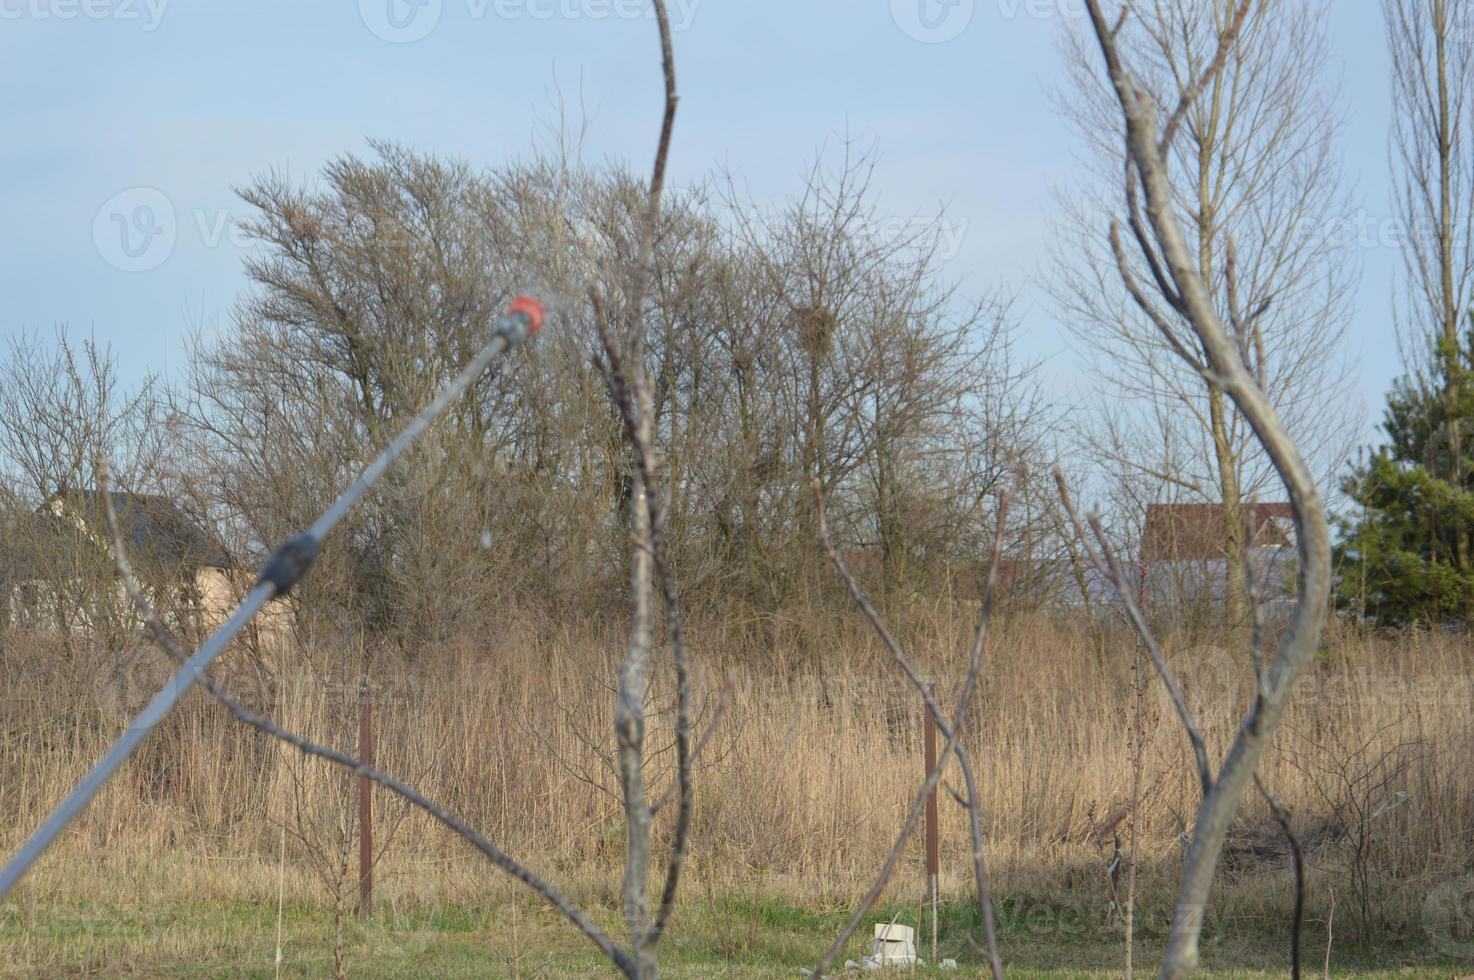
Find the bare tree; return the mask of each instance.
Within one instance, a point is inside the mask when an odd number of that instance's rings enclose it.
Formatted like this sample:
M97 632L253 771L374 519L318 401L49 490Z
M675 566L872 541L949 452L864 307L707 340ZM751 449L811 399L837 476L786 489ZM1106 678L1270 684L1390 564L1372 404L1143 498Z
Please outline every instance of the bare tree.
M943 216L902 225L878 211L870 186L874 157L846 143L837 166L828 167L821 151L799 196L770 211L739 199L728 178L727 207L752 303L739 320L718 316L723 342L733 350L731 431L738 481L722 512L744 539L768 545L750 565L772 606L817 584L812 563L813 517L805 500L815 479L821 483L832 523L847 544L877 557L879 594L887 603L938 587L950 564L986 565L992 539L983 516L985 503L1007 481L1017 482L1019 465L1043 455L1038 438L1043 415L1030 367L1014 358L1009 303L995 296L969 301L936 271ZM774 554L773 539L792 540L787 552Z
M1231 306L1228 320L1217 310L1211 285L1183 227L1184 204L1170 179L1174 131L1196 112L1195 106L1226 68L1242 30L1255 30L1253 0L1226 7L1219 28L1205 39L1191 63L1201 67L1166 88L1166 102L1154 87L1150 69L1140 75L1120 40L1133 8L1125 5L1114 19L1107 19L1098 0L1087 0L1087 9L1125 129L1125 195L1138 257L1152 272L1151 293L1178 315L1175 323L1159 313L1150 319L1175 355L1231 399L1286 488L1295 522L1299 561L1294 608L1273 652L1262 629L1254 629L1252 655L1256 687L1245 718L1216 772L1188 703L1135 599L1133 585L1099 523L1093 519L1095 548L1069 502L1063 478L1057 471L1060 492L1095 565L1110 579L1168 692L1195 759L1203 796L1186 851L1172 927L1160 973L1165 979L1184 976L1198 965L1200 934L1219 856L1228 828L1279 723L1294 683L1315 657L1327 608L1330 583L1330 533L1313 474L1265 391L1243 315ZM1111 223L1110 240L1121 258L1119 274L1146 311L1156 309L1126 263L1120 222ZM1185 324L1190 334L1178 334L1178 324Z
M1393 157L1398 176L1395 203L1400 221L1407 289L1398 313L1412 375L1408 382L1436 394L1443 407L1447 458L1440 474L1461 487L1465 478L1464 435L1459 424L1466 411L1458 405L1459 392L1469 368L1458 328L1474 302L1474 9L1453 0L1383 0L1392 60L1393 116ZM1469 567L1471 543L1467 532L1455 537L1455 557L1458 567Z
M155 380L147 376L130 389L123 384L114 353L89 338L77 344L61 329L52 345L35 335L11 339L0 364L0 485L5 486L8 525L4 560L0 560L0 580L9 583L0 593L0 604L9 609L14 588L34 587L38 618L59 632L72 654L75 639L89 633L107 642L121 635L126 606L115 593L109 557L84 531L51 515L53 503L91 489L96 459L117 456L118 480L130 490L141 491L156 487L167 461L168 433Z
M1324 0L1261 0L1250 18L1242 0L1151 0L1134 4L1115 42L1142 85L1154 91L1196 91L1179 116L1163 123L1163 153L1171 164L1170 188L1198 274L1277 413L1323 476L1340 466L1355 432L1355 419L1323 410L1349 383L1341 342L1355 278L1344 241L1335 235L1348 211L1333 150L1339 116L1322 84L1326 55ZM1248 526L1243 505L1273 484L1273 469L1242 413L1236 411L1219 382L1182 359L1161 324L1184 328L1188 311L1162 299L1159 288L1168 273L1141 244L1150 230L1132 181L1120 198L1124 132L1110 81L1098 68L1085 31L1065 38L1072 80L1060 102L1087 147L1092 177L1069 193L1059 231L1069 245L1056 265L1053 288L1067 321L1092 356L1091 369L1124 398L1124 407L1105 416L1088 434L1089 453L1116 481L1158 500L1181 498L1222 505L1225 518L1223 616L1237 626L1249 622L1243 588ZM1105 218L1119 225L1121 233L1105 241L1094 232ZM1218 52L1217 39L1232 30L1233 46ZM1196 340L1183 339L1198 360L1205 356Z
M638 251L622 279L621 304L611 308L602 288L591 284L590 301L604 350L599 363L620 416L630 450L629 596L631 624L628 645L621 667L614 721L625 810L626 858L622 891L633 956L632 976L642 979L658 977L656 951L672 913L686 853L692 808L689 662L667 531L671 492L655 443L654 386L645 365L645 301L654 276L655 243L667 162L678 100L670 29L663 0L653 0L660 33L666 104L639 234ZM664 604L665 624L676 681L677 706L675 718L677 809L662 891L653 912L647 888L652 857L651 826L655 814L644 784L645 694L654 646L654 606L658 600Z
M238 553L256 555L320 509L363 455L382 447L411 404L449 377L513 282L545 287L556 329L479 381L415 450L415 459L350 516L349 546L329 554L295 599L297 630L341 635L364 627L401 643L410 655L480 629L489 607L552 599L582 615L605 617L622 601L631 494L624 425L586 351L604 343L586 296L589 281L603 284L609 314L625 319L623 276L638 255L646 186L631 172L582 164L573 145L542 147L533 161L481 170L379 141L367 156L342 155L307 187L268 173L241 191L255 211L246 227L262 247L246 268L251 286L234 308L229 329L196 344L177 416L191 466L184 485L229 532ZM652 390L653 426L671 496L665 527L688 603L771 625L838 595L813 551L807 481L822 472L840 536L879 558L880 594L889 602L941 590L950 572L965 568L974 587L989 549L979 507L1003 475L1036 456L1042 413L1029 366L1015 360L1006 302L965 300L935 269L936 227L895 224L867 191L868 157L831 171L817 165L798 197L770 211L748 202L713 202L703 184L664 192L642 325Z
M130 390L123 387L114 353L89 338L75 344L64 329L58 332L55 344L45 344L39 336L22 336L9 341L0 373L0 472L6 485L34 505L61 490L90 486L97 457L110 454L118 457L118 478L130 486L145 484L154 479L162 458L166 435L157 429L160 407L155 379L146 377Z

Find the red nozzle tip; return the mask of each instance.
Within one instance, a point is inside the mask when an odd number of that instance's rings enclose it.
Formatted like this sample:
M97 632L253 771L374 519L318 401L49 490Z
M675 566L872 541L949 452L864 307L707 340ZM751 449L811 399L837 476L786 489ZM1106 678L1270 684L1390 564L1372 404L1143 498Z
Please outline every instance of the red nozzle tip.
M520 312L526 314L530 321L529 334L535 334L544 323L546 316L545 309L537 299L529 296L518 296L511 304L508 309L508 315Z

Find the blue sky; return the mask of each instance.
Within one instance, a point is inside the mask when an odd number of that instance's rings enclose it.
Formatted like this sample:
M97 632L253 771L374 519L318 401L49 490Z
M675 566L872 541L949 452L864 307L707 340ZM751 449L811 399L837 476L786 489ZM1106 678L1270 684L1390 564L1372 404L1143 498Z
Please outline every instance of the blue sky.
M243 283L231 221L245 215L231 189L274 167L308 179L329 159L379 136L485 165L527 154L539 128L557 120L559 101L588 118L587 157L628 160L644 171L657 128L659 77L653 28L635 0L0 0L0 334L68 327L113 345L129 377L181 368L185 335L221 322ZM1048 256L1053 189L1073 180L1077 148L1049 98L1062 73L1055 40L1066 19L1082 16L1081 0L953 0L932 28L917 15L923 0L671 0L682 100L671 168L678 183L728 167L760 203L796 193L819 146L851 136L878 146L875 199L882 212L903 217L946 209L955 244L944 271L972 293L1014 292L1021 351L1043 361L1052 390L1074 391L1079 364L1036 279ZM1355 204L1349 219L1372 229L1389 215L1388 70L1379 6L1371 0L1337 0L1330 13L1331 69L1347 110L1341 149ZM1399 365L1389 313L1399 253L1370 233L1356 251L1364 271L1349 336L1369 426ZM142 230L160 231L138 255L121 251L126 227L136 246Z

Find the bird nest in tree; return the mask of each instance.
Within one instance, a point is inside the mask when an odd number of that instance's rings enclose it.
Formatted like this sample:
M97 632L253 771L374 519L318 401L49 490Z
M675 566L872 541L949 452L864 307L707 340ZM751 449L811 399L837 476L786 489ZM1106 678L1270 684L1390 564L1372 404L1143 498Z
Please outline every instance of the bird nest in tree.
M816 306L806 306L795 309L798 327L800 344L805 353L815 358L827 355L831 349L837 325L837 320L833 313L824 308Z

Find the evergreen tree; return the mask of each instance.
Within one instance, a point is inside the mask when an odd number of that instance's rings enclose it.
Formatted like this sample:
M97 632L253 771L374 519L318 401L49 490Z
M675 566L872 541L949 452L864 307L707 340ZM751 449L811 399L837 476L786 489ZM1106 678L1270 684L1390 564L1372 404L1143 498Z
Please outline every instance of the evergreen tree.
M1389 396L1383 427L1388 441L1342 484L1354 508L1340 519L1341 542L1336 553L1339 575L1336 598L1340 607L1379 623L1468 621L1474 606L1474 534L1474 461L1469 456L1474 428L1474 310L1469 313L1469 327L1455 350L1440 341L1428 371L1399 379ZM1462 447L1457 459L1450 451L1451 446Z

